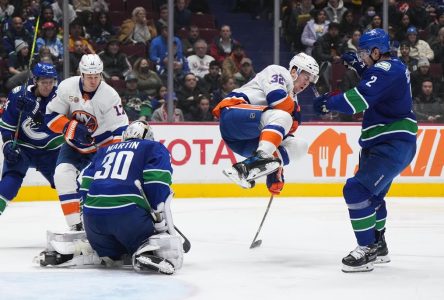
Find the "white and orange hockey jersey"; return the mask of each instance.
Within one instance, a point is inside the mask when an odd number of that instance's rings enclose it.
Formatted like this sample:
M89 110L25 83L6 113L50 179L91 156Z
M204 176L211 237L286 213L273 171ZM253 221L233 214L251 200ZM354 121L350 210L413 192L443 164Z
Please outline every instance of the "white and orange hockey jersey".
M213 114L217 117L219 117L221 108L242 104L247 104L263 106L264 108L269 107L283 110L291 114L294 109L293 86L293 80L288 70L282 66L276 65L270 65L257 74L253 79L241 87L233 90L226 98L221 101L213 111Z
M123 108L120 97L116 91L103 80L90 100L87 94L82 95L80 79L80 76L75 76L67 79L61 82L58 87L56 95L47 106L46 110L45 121L50 129L54 132L61 133L68 122L74 119L83 124L88 128L94 139L94 145L84 145L71 140L66 141L68 144L76 149L81 153L93 153L100 147L121 141L121 136L123 132L128 124L128 118Z

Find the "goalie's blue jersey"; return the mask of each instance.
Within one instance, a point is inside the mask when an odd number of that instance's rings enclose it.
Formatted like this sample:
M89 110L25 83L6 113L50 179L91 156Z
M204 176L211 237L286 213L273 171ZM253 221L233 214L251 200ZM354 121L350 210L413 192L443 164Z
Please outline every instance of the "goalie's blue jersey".
M23 92L24 86L19 86L13 89L9 94L4 113L0 122L0 131L4 141L6 140L13 139L15 131L18 125L20 127L18 137L18 144L29 149L35 153L39 153L50 150L55 150L61 147L64 142L63 135L53 133L46 125L43 120L47 104L54 96L56 90L55 86L48 97L37 97L34 95L35 85L29 85L26 89L26 93ZM20 124L18 124L20 111L17 107L17 99L23 96L39 102L39 108L36 117L23 113L20 120ZM36 122L37 117L41 119L40 122Z
M362 78L357 87L343 93L331 97L328 102L327 108L348 114L354 114L364 111L361 136L359 142L362 147L368 147L385 140L398 139L412 141L416 141L416 135L418 128L415 115L413 112L413 106L410 82L410 75L406 66L398 59L392 58L392 59L381 61L370 67L362 74Z
M173 171L169 151L160 143L155 141L136 139L132 139L99 149L92 162L84 171L80 190L83 197L83 214L105 214L121 212L137 205L147 210L156 209L158 204L166 201L171 192L172 175ZM140 182L149 203L145 200L137 186L136 181Z

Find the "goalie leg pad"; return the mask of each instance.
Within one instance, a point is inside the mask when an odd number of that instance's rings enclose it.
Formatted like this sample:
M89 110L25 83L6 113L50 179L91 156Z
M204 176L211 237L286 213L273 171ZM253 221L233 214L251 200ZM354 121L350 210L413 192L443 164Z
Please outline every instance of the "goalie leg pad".
M154 251L155 255L168 260L172 262L176 270L177 269L181 269L183 262L183 247L182 242L180 237L176 235L172 235L164 233L165 234L160 234L151 236L148 241L149 245L158 246L160 249Z

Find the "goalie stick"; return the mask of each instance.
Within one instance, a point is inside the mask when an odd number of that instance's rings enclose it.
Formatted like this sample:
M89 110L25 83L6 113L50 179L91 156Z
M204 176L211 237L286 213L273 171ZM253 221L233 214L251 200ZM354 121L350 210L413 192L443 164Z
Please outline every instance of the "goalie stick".
M174 228L184 240L183 245L183 249L185 253L188 253L191 247L191 243L190 242L184 234L174 225ZM138 189L144 199L149 207L151 207L145 194L142 188L141 183L139 180L135 180L134 183ZM152 212L151 214L153 221L156 221L156 218L154 214Z
M270 197L270 199L266 210L259 227L250 246L250 250L251 249L258 247L262 244L262 240L256 240L260 232L266 217L271 206L271 204L274 198L274 197L273 193Z

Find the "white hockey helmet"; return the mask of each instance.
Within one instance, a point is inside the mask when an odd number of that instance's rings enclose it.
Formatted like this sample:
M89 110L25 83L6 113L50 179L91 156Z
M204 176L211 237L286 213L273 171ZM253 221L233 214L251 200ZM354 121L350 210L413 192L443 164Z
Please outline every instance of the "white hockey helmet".
M154 137L153 132L151 127L147 122L139 120L135 121L133 121L126 129L123 133L123 138L122 136L123 141L126 141L132 139L139 139L154 140Z
M312 57L302 52L297 54L290 60L289 67L289 71L290 73L293 68L296 68L297 72L298 76L299 75L301 71L305 71L309 73L310 75L310 82L315 83L318 81L319 77L319 66L315 59Z
M81 74L99 74L103 72L103 63L99 56L96 54L86 54L82 56L82 57L79 64L79 69Z

